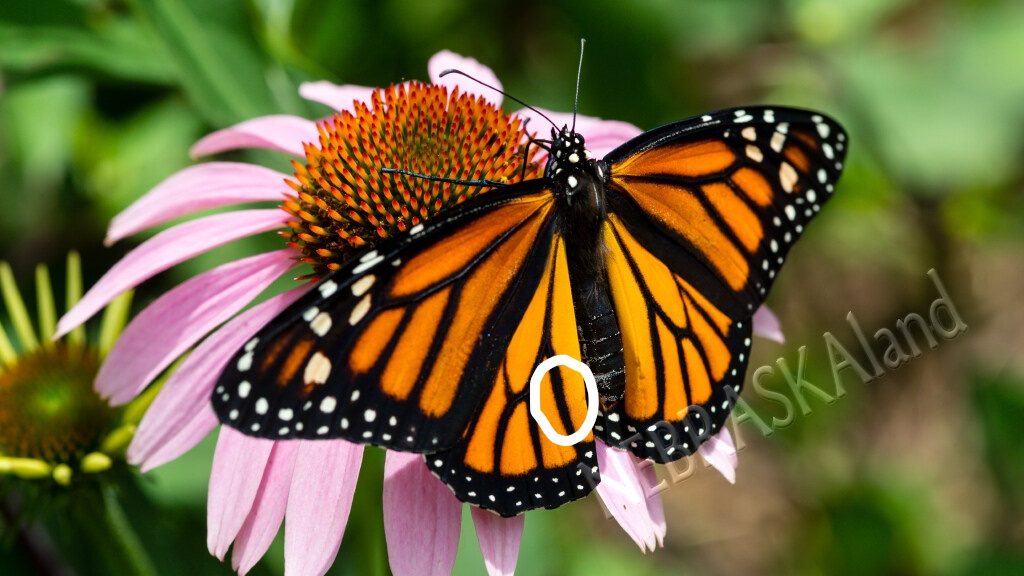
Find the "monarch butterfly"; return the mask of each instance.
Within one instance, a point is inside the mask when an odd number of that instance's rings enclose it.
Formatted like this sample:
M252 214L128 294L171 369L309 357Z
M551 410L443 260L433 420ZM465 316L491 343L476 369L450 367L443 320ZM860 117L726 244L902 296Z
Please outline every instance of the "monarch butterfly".
M692 453L723 425L740 391L749 355L753 311L762 303L790 247L832 193L845 156L846 134L834 120L813 112L779 107L747 107L702 115L651 130L623 144L601 160L589 158L583 137L568 126L553 131L544 176L489 190L357 256L329 275L254 337L227 363L212 402L220 421L247 434L274 439L337 438L423 454L428 466L463 501L509 516L540 507L554 508L589 493L598 477L594 438L663 464ZM600 413L592 432L574 446L557 445L545 437L528 412L528 383L536 365L560 353L583 360L593 371L600 395ZM588 399L580 374L560 367L544 375L539 404L558 434L575 431L584 419Z

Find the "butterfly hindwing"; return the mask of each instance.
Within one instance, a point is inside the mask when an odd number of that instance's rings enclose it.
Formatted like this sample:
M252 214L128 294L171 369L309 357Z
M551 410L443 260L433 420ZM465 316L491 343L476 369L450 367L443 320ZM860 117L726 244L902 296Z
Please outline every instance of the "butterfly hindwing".
M524 185L499 197L478 197L434 222L415 227L406 235L355 258L325 279L272 322L230 360L219 381L213 399L214 408L224 422L251 435L277 439L298 438L342 438L407 451L428 452L452 446L489 391L498 362L547 266L554 227L552 194L539 186Z
M749 357L751 328L749 320L734 321L684 278L655 257L622 223L616 215L611 215L605 229L605 243L608 250L608 276L622 339L625 365L625 394L621 401L605 408L595 430L608 444L630 450L638 456L660 462L672 461L692 453L723 425L740 391Z
M529 382L535 368L543 360L563 353L577 359L580 355L564 241L555 235L547 264L539 285L530 288L532 297L501 360L483 406L466 426L464 436L452 448L424 456L430 469L452 488L459 499L509 516L540 506L553 508L589 494L597 478L597 464L592 433L573 446L562 446L550 441L530 412ZM587 412L587 399L584 382L578 373L565 367L558 367L546 373L539 386L538 405L556 433L566 437L581 428Z

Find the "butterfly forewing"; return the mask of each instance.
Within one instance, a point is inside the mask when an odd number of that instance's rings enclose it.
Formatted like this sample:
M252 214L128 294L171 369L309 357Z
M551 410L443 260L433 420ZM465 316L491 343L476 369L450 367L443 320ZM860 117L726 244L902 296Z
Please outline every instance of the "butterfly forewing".
M831 195L845 155L846 136L837 123L821 115L800 110L758 107L723 111L652 130L618 148L607 157L611 173L608 189L609 216L605 234L609 281L622 335L625 363L625 393L621 402L606 408L596 429L605 441L662 463L693 452L723 425L742 386L751 343L752 313L761 305L792 244Z
M658 257L735 315L750 314L762 303L791 246L832 193L845 159L846 134L836 122L820 114L795 109L754 107L719 112L654 129L608 154L612 174L608 193L611 210L623 213L626 226L643 236ZM704 266L693 267L694 258Z
M554 228L551 193L528 185L500 198L482 199L426 227L415 227L410 234L359 256L328 277L266 327L229 362L218 383L212 404L222 421L251 435L277 439L298 438L342 438L403 450L425 452L453 445L493 384L492 372L530 299L530 286L537 286L545 269Z
M579 359L580 351L569 283L568 263L564 243L559 236L552 238L553 249L540 283L533 289L529 305L517 321L517 327L498 366L484 405L469 422L463 439L450 449L426 456L427 464L464 501L510 516L531 508L544 507L552 508L586 495L591 491L598 472L592 433L573 446L562 446L550 441L530 412L529 384L534 368L546 359L563 353ZM580 429L586 416L587 402L585 386L579 373L560 366L546 374L539 387L538 406L557 434L567 436Z

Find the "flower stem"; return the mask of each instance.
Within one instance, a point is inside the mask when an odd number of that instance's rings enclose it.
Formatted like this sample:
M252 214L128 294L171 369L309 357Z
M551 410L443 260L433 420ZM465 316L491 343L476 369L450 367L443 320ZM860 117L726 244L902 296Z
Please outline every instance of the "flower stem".
M111 543L116 549L116 555L120 557L125 572L121 573L137 576L156 576L156 571L138 536L132 527L116 495L112 486L104 486L100 488L103 507L103 516Z

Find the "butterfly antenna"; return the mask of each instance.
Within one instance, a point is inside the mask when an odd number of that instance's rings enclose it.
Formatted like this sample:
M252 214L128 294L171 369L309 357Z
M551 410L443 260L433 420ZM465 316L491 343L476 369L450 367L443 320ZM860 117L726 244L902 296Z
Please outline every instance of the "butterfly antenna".
M509 183L483 179L476 180L448 178L425 174L394 168L380 168L380 172L386 174L395 174L413 177L433 182L441 182L461 185L483 187L504 187Z
M511 95L503 90L482 81L458 69L449 69L440 73L439 77L443 77L449 74L457 74L465 77L485 87L495 91L533 111L546 120L554 127L556 131L560 128L546 115L536 108Z
M576 87L573 111L573 119L571 132L575 132L576 119L578 107L580 87L580 83L585 44L585 38L581 38L580 47L580 53L577 76Z

